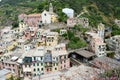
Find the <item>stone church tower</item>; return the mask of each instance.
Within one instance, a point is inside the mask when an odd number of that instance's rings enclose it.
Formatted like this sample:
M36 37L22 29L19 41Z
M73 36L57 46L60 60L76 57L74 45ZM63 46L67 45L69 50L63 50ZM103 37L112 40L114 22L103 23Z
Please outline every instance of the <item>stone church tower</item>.
M50 3L49 8L49 12L53 13L53 7L52 3Z

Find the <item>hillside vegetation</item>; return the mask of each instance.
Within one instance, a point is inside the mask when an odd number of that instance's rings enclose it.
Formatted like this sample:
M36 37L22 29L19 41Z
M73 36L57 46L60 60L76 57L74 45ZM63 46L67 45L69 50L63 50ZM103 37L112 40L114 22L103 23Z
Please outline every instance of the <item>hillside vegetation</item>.
M2 0L4 1L0 2L0 24L1 26L13 24L12 23L18 20L17 19L18 14L23 13L29 14L32 13L41 13L44 9L48 10L49 3L50 1L52 2L54 7L54 11L60 16L64 14L61 12L62 8L69 7L75 10L75 16L79 14L83 11L87 11L88 12L84 14L79 17L88 17L90 22L90 24L92 27L96 27L99 22L102 22L108 26L112 26L113 24L114 19L120 19L120 14L119 16L120 10L120 1L118 0ZM59 19L62 20L60 21L65 21L60 19L64 19L64 17L63 17Z

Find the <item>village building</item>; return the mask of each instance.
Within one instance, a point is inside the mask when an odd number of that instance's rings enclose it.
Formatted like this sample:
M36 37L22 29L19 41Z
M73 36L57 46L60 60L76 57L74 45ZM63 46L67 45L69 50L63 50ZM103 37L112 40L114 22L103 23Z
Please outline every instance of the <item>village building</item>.
M92 61L91 62L91 63L93 66L102 70L109 70L116 69L120 67L120 62L118 62L118 61L108 57L103 56L101 57L96 58Z
M53 12L53 7L51 2L49 6L49 11L44 10L41 15L42 19L42 23L44 24L48 24L57 22L57 14Z
M75 66L65 70L64 71L52 72L49 74L43 75L39 75L35 77L31 78L34 80L40 80L38 79L43 80L97 80L98 78L98 76L101 72L99 69L90 67L83 65L79 65L81 66Z
M60 31L59 35L67 34L67 30L65 29L60 29Z
M30 14L28 15L24 14L20 14L18 17L20 24L19 29L20 27L20 30L24 28L25 26L34 27L39 27L39 24L41 20L41 14L33 13L35 14Z
M99 57L104 56L106 56L106 43L103 42L103 39L97 36L94 36L91 41L90 43L90 47L93 52Z
M46 74L52 72L61 70L66 69L68 69L70 66L70 61L68 57L68 53L67 53L65 44L63 43L61 43L54 47L50 47L40 46L36 49L32 49L26 52L23 59L23 70L24 76L32 77L31 76L33 75L34 77L38 75L39 73L44 74Z
M104 40L105 33L105 29L104 24L100 23L98 26L98 30L97 33L98 31L98 36L102 38Z
M114 20L116 21L114 21L116 25L120 28L120 20L116 19Z
M46 38L46 46L56 46L58 43L58 35L59 37L58 32L49 32L51 33L47 33Z
M108 47L110 50L115 52L116 53L115 56L116 59L120 60L120 35L118 35L110 37L110 39L106 40L106 42L108 46Z
M11 71L15 74L17 74L15 75L19 77L22 76L22 68L18 61L21 56L23 53L18 51L21 51L19 50L15 50L17 51L10 52L3 55L1 60L0 63L0 69L7 69Z
M77 23L77 20L74 18L71 18L67 19L67 27L70 28L74 27Z
M70 28L74 27L76 25L80 25L84 28L86 28L90 25L89 24L88 18L83 18L85 17L79 19L77 18L68 18L67 21L67 27Z
M15 80L16 76L12 71L11 73L11 71L6 69L2 69L1 71L0 69L0 74L1 72L0 76L0 80L6 80L11 78L12 75Z

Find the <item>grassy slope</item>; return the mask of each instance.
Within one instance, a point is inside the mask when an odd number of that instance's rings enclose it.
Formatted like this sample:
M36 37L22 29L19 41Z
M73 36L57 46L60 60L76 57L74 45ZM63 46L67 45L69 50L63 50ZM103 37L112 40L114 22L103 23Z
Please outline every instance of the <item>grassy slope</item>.
M88 13L81 15L87 17L88 17L90 21L90 23L93 27L97 27L95 26L100 22L102 22L108 25L109 26L111 26L113 22L114 19L117 18L119 19L120 17L118 13L120 13L120 5L119 7L120 1L118 0L103 0L105 1L101 0L53 0L54 10L56 12L59 14L61 14L60 12L62 8L67 7L73 8L74 9L76 13L74 14L78 14L85 9L89 12ZM0 25L7 25L12 22L17 20L17 15L21 13L29 13L40 12L44 10L42 9L48 9L48 0L42 0L44 1L40 0L3 0L2 5L0 2ZM74 5L73 3L74 1ZM39 9L38 7L39 5ZM45 1L47 2L44 2Z

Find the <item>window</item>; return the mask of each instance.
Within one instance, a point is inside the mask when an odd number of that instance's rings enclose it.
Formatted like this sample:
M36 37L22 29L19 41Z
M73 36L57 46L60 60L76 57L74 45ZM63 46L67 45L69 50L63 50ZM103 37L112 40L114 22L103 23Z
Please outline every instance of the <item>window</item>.
M43 15L46 16L46 14Z
M36 76L36 74L33 75Z
M61 68L62 70L62 65Z
M35 71L36 71L35 67L34 70Z
M67 58L65 54L64 59L66 59Z
M15 69L12 70L15 72Z
M43 68L41 68L41 71L43 71Z
M37 63L37 66L39 66L39 63Z
M35 63L33 63L33 66L35 66Z
M54 65L55 67L55 62Z
M43 66L43 63L41 63L41 66Z
M21 45L21 43L18 44Z
M36 61L36 57L34 57L34 61Z
M66 67L66 65L63 66Z
M41 61L43 59L41 56Z
M14 68L14 63L13 66Z
M57 68L54 69L57 70Z
M56 61L58 61L58 57L56 57Z
M64 60L64 63L66 63L66 60Z
M39 67L38 70L39 72Z

